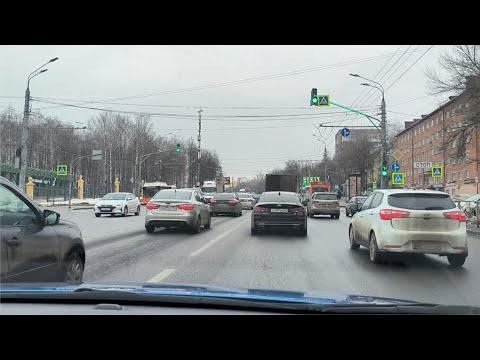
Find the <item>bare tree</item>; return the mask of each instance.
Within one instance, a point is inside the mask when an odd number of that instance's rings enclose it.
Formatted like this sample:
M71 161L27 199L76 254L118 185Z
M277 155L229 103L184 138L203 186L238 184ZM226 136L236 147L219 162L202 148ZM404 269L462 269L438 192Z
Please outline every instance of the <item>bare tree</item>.
M480 45L461 45L457 46L452 46L452 52L443 54L439 60L439 64L445 75L442 76L439 72L432 68L427 71L428 84L430 89L430 94L452 94L455 96L463 96L465 104L462 110L463 120L462 125L456 125L451 127L449 132L445 139L444 145L442 150L449 151L449 156L463 159L465 155L467 146L474 132L477 131L480 124ZM451 151L452 147L456 150Z

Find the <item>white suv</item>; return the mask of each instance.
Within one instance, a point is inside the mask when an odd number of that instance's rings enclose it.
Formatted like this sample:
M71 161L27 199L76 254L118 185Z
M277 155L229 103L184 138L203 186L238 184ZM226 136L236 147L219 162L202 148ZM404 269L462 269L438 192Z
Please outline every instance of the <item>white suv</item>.
M349 229L350 249L358 249L360 245L367 247L370 253L370 260L375 263L379 262L389 253L413 253L436 254L440 256L447 256L449 263L454 266L462 266L468 254L466 223L466 216L455 204L446 193L428 190L379 190L370 194L360 209L353 217Z

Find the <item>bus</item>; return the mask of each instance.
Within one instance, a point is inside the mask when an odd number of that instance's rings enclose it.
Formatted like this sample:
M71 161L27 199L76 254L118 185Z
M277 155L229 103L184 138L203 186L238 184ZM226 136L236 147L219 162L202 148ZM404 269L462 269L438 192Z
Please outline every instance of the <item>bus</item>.
M163 182L149 182L151 183L146 183L142 186L140 199L141 203L141 204L146 205L157 192L164 189L173 189L177 187L174 185L168 185L167 183Z

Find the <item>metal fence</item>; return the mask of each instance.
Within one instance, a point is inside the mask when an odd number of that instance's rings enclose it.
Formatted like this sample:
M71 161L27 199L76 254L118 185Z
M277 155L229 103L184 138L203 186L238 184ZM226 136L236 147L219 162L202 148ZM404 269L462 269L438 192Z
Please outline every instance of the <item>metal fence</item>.
M479 228L480 226L479 218L480 216L479 212L480 202L478 201L455 200L455 202L459 208L460 209L465 213L467 220L467 224L476 224L477 228Z

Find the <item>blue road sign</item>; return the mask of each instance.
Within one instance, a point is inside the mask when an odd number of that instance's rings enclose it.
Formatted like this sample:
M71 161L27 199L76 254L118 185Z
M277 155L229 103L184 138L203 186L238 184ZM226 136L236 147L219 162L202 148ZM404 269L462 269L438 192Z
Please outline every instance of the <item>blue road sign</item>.
M393 163L391 166L392 171L394 172L398 172L400 169L400 165L397 163Z
M350 134L350 130L347 128L343 128L341 131L342 138L343 137L348 137Z

